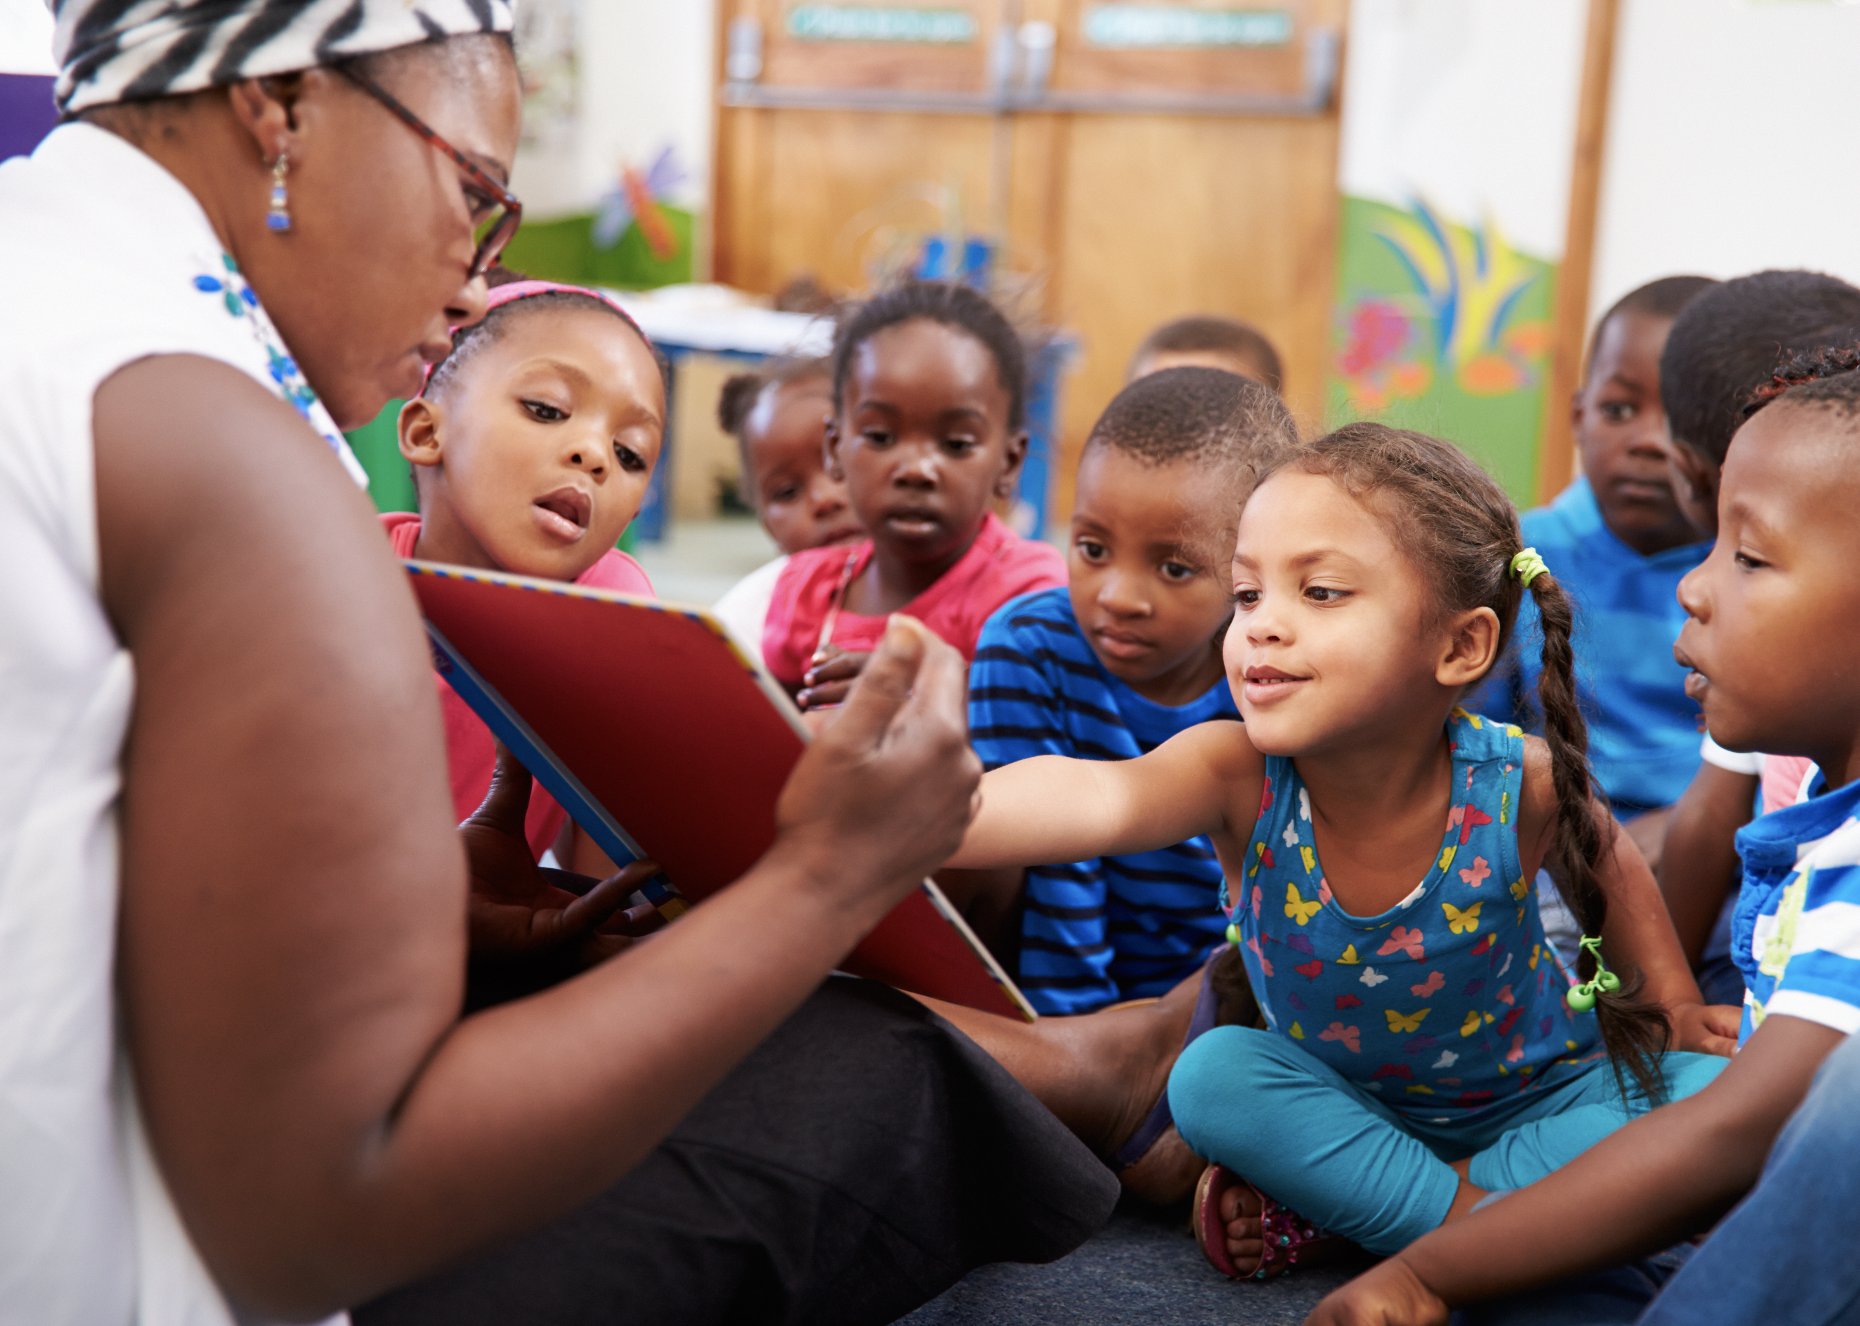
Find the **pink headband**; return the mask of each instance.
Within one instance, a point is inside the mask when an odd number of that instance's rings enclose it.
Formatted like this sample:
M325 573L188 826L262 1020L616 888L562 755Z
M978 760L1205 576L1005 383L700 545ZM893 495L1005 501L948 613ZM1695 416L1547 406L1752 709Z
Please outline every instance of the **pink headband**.
M575 294L595 299L607 305L631 327L650 351L656 355L656 349L633 317L610 296L600 291L590 288L541 280L523 280L492 287L488 293L486 315L501 306L524 298L551 293ZM422 394L434 371L447 360L442 359L427 366L423 379ZM454 325L448 331L455 336L461 328Z

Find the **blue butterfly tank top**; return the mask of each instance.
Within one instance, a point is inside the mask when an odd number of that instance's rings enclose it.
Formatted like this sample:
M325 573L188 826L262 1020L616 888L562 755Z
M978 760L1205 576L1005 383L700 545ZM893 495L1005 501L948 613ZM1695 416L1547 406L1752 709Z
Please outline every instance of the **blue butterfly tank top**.
M1406 899L1378 917L1351 917L1334 901L1316 854L1309 795L1289 758L1268 756L1260 814L1247 848L1242 885L1223 899L1270 1031L1290 1039L1403 1114L1440 1122L1466 1117L1527 1088L1554 1064L1592 1057L1599 1037L1592 1013L1572 1014L1564 1000L1568 980L1545 942L1533 886L1519 862L1516 823L1523 757L1522 730L1455 709L1448 723L1453 789L1440 852L1429 872Z

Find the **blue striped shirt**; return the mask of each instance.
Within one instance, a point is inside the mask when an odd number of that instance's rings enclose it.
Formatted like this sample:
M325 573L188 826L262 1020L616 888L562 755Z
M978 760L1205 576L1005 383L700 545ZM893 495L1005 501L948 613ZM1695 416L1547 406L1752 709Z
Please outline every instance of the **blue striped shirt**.
M1736 844L1745 872L1732 922L1732 952L1746 981L1745 1009L1740 1041L1747 1038L1768 1014L1783 1014L1815 1022L1849 1035L1860 1030L1860 818L1860 780L1762 816L1737 831Z
M1598 784L1621 816L1674 803L1686 788L1700 764L1697 705L1684 694L1685 671L1673 660L1672 647L1687 616L1675 598L1679 580L1704 560L1712 545L1698 542L1644 557L1608 530L1587 480L1580 477L1550 505L1527 512L1521 518L1525 545L1535 547L1576 607L1574 647L1579 701L1589 726L1590 760ZM1541 710L1535 701L1542 642L1534 601L1525 594L1510 646L1487 680L1461 702L1466 710L1509 720L1533 732L1542 732Z
M1017 982L1038 1011L1053 1014L1083 1013L1125 999L1161 995L1199 967L1226 930L1218 901L1222 870L1206 837L1149 852L1029 869ZM1214 719L1239 719L1225 679L1187 706L1167 707L1148 701L1103 668L1079 629L1065 588L1024 595L1005 604L983 627L972 668L969 711L972 743L987 769L1039 755L1112 760L1137 757L1189 727Z

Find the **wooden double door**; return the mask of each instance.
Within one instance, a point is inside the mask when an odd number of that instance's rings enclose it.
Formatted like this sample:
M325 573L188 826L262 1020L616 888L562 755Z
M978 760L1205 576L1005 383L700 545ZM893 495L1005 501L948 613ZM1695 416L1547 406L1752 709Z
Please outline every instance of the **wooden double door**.
M837 292L860 292L893 271L926 235L948 229L995 240L998 290L1015 310L1076 336L1080 352L1066 385L1051 504L1061 521L1068 511L1077 452L1093 420L1119 388L1130 352L1152 326L1187 313L1224 313L1258 324L1285 357L1287 400L1307 425L1321 416L1336 249L1338 119L1335 94L1347 0L1285 0L1269 9L1236 9L1235 0L1103 5L1082 0L923 0L922 4L809 5L783 0L719 0L718 115L712 231L714 279L771 294L806 273Z

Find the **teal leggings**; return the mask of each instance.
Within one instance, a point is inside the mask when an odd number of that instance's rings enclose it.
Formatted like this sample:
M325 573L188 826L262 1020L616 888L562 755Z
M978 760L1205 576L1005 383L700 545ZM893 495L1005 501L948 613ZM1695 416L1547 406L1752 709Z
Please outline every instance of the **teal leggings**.
M1531 1089L1481 1111L1475 1118L1437 1124L1399 1114L1377 1096L1276 1033L1228 1025L1213 1029L1187 1046L1168 1080L1169 1103L1179 1134L1197 1154L1230 1169L1307 1219L1380 1255L1392 1254L1442 1223L1458 1189L1458 1176L1447 1162L1471 1156L1470 1182L1489 1191L1521 1187L1553 1171L1649 1107L1643 1096L1624 1099L1606 1060L1552 1067ZM1668 1051L1660 1060L1669 1100L1692 1095L1713 1079L1729 1060L1715 1056Z

